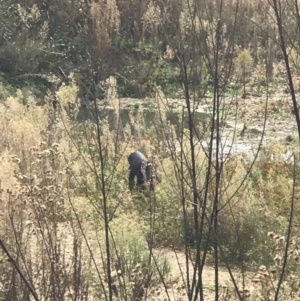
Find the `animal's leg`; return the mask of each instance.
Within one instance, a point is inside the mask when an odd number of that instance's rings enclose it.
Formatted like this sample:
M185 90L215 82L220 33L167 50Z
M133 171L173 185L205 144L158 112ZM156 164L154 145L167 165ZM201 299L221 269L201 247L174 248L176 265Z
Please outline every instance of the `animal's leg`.
M142 169L143 167L141 163L137 168L136 172L137 178L137 185L138 187L143 189L144 188L145 178L144 180L144 175Z
M130 170L129 177L129 187L130 191L133 190L134 186L135 182L134 184L134 179L136 175L134 171L135 170Z

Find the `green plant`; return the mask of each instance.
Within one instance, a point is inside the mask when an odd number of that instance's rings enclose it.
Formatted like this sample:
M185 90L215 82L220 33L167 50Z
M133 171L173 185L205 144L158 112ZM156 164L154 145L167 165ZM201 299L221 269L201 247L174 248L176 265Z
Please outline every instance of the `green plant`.
M114 264L118 270L122 271L122 275L126 278L126 281L133 281L137 285L136 280L143 283L142 287L153 287L160 283L161 283L161 275L165 278L170 271L170 267L166 259L162 257L152 256L149 252L146 242L146 235L144 221L140 219L138 215L134 214L129 214L121 214L110 223L111 227L112 243L111 247L112 251L112 259Z
M275 119L278 119L282 117L283 115L283 111L281 107L279 106L273 106L272 109L272 113Z
M268 244L270 248L270 252L273 259L273 264L261 265L258 270L258 272L252 280L254 288L251 293L252 298L259 298L263 300L269 300L274 298L275 293L275 289L278 283L282 270L283 261L285 257L285 248L286 238L273 232L268 232ZM297 237L293 237L289 246L287 264L284 275L283 274L282 285L283 289L280 291L278 300L296 300L299 293L299 286L297 285L299 278L299 256L298 252L299 240Z
M236 73L237 78L240 78L243 85L244 91L244 95L246 95L246 83L252 71L253 65L253 60L250 51L246 49L243 49L237 56L234 60L235 71Z

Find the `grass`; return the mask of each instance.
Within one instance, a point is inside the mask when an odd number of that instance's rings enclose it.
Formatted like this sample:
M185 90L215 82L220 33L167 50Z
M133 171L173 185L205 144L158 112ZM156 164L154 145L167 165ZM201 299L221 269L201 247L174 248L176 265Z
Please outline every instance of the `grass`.
M62 108L56 118L52 132L47 130L49 123L53 123L53 110L49 105L37 106L33 95L25 108L21 94L14 97L9 97L4 104L0 104L0 149L1 155L0 168L6 172L0 174L1 196L0 235L28 279L32 281L39 295L43 297L89 294L93 298L103 298L107 294L106 255L103 216L103 198L100 192L101 184L99 180L100 170L96 127L90 120L78 124ZM182 187L178 168L182 159L160 146L165 137L154 131L151 136L128 137L125 141L118 139L116 133L108 130L109 126L105 121L102 125L102 146L105 162L104 172L108 203L107 208L110 225L111 264L114 294L145 295L145 287L155 295L157 287L162 285L161 275L166 279L171 271L170 264L164 257L152 257L149 248L175 248L182 249L187 238L190 249L194 247L197 238L193 218L193 210L188 166L190 166L188 138L183 141L182 150L187 156L182 172L185 183ZM230 197L239 186L247 171L247 166L234 154L224 165L223 178L223 192L220 207L225 207L220 211L218 236L228 261L237 266L242 263L256 268L263 263L268 267L273 264L272 242L266 242L266 233L271 232L285 234L292 184L292 171L284 162L271 160L270 156L264 155L254 166L251 174L235 197ZM127 155L138 148L151 158L163 181L157 185L156 194L129 193L127 185ZM21 280L8 262L2 261L4 273L0 276L1 282L5 284L0 293L14 300L26 290ZM196 158L197 186L203 188L208 161L202 149L197 149ZM57 95L66 109L69 103L76 104L76 85L62 86ZM208 244L209 250L213 250L214 240L205 221L203 232L202 249ZM182 192L186 197L186 215L188 223L184 223L182 209ZM207 206L208 213L214 193L213 184L208 191L209 196ZM281 152L280 145L270 145L269 153ZM299 220L299 205L295 204L295 218ZM204 288L212 291L214 286L206 284ZM296 272L289 266L291 275Z

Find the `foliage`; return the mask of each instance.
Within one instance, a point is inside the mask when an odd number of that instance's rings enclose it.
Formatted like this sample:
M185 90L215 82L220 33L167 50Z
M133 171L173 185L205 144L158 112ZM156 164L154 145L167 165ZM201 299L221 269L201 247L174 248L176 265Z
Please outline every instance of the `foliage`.
M68 81L67 77L71 72L80 74L80 90L83 97L90 99L91 88L90 83L94 76L90 69L92 62L99 81L113 75L117 75L121 96L138 97L149 96L155 84L161 85L167 96L177 96L179 85L181 54L189 61L188 67L192 71L190 79L194 86L202 89L212 71L211 64L215 47L214 39L216 27L210 26L209 19L218 20L217 10L213 9L218 4L213 2L208 5L208 10L199 10L191 20L188 6L179 0L165 1L145 1L142 6L136 0L128 4L123 0L104 2L92 1L90 6L81 1L60 1L56 0L46 4L30 0L20 3L14 0L4 1L0 2L1 12L1 34L2 40L0 50L1 71L5 81L19 88L26 86L38 85L39 90L45 95L47 88L55 89L56 85L48 81L47 74L53 74L64 82ZM252 71L257 70L262 63L266 62L270 79L275 72L275 65L280 63L276 56L278 50L275 41L274 22L266 2L241 3L235 24L231 16L236 7L230 2L223 7L222 24L220 32L220 64L226 69L231 66L231 60L236 57L236 77L251 78ZM296 71L298 65L297 61L298 45L290 45L290 55ZM293 18L290 18L286 29L290 37L295 36ZM230 54L233 41L235 35L236 50ZM268 19L262 12L268 10ZM258 30L256 24L261 24L261 30ZM197 40L190 40L196 34ZM193 53L189 50L194 47ZM90 55L93 54L93 63ZM271 37L266 36L267 31ZM212 15L207 14L210 10ZM197 10L197 5L193 9Z
M243 78L244 82L246 80L246 76L247 78L251 73L253 65L253 60L251 56L251 54L248 50L244 50L240 52L235 59L235 66L236 74L238 78Z
M274 298L276 286L281 276L281 269L285 255L285 248L286 240L284 236L281 236L272 231L268 233L268 243L272 259L272 263L265 265L260 265L257 273L252 280L254 286L250 294L250 299L259 298L263 300L269 300ZM295 300L299 294L299 288L297 284L299 280L299 256L298 251L299 239L295 237L291 241L288 252L288 261L285 272L283 276L282 283L283 288L280 292L278 300Z
M147 296L157 299L168 290L170 266L165 258L156 256L157 248L185 249L189 261L194 250L202 261L195 265L195 284L197 272L202 273L202 263L209 258L243 267L273 264L273 255L265 236L267 232L274 241L275 269L260 268L259 282L266 290L247 293L252 299L259 298L266 300L273 298L273 287L284 258L283 242L286 234L292 192L299 197L298 174L294 175L293 164L281 155L287 151L280 141L268 142L268 146L259 146L260 153L254 165L240 154L226 154L222 145L215 154L214 145L219 135L235 141L237 128L226 123L229 114L250 123L254 118L264 116L264 104L261 100L256 112L249 119L246 106L241 109L238 97L241 88L236 82L243 85L243 98L252 93L258 96L265 92L276 91L285 81L285 67L278 52L280 46L274 13L268 1L241 1L238 6L230 0L220 8L218 1L147 0L141 1L110 0L106 1L53 0L49 2L0 0L0 168L4 171L0 176L0 235L20 268L42 299L61 300L105 299L111 287L116 298L140 300ZM127 185L128 169L126 157L137 148L145 153L155 167L157 187L155 192L129 192ZM28 289L11 264L1 254L0 300L28 300ZM299 68L297 34L298 20L287 7L280 15L284 25L292 79L299 80ZM284 278L282 300L299 293L294 283L298 272L298 238L296 232L288 256L287 272ZM282 100L269 103L272 117L280 119L292 110ZM143 97L155 95L150 101L128 102L124 111L119 96ZM300 207L296 201L293 212L295 226L299 221ZM261 136L262 132L250 125L247 133ZM244 137L247 128L245 123L240 135ZM195 291L202 291L200 278ZM201 112L205 104L208 112Z

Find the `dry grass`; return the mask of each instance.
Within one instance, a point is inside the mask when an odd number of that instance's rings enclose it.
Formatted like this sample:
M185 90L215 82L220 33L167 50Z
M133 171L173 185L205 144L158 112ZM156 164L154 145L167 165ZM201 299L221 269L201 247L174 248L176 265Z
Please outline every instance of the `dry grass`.
M0 106L0 184L1 192L0 207L0 236L27 278L32 284L42 300L103 300L108 292L107 258L103 214L103 184L99 179L104 174L110 232L111 264L113 294L119 298L160 300L164 298L162 280L150 255L149 248L164 247L182 248L185 241L192 250L197 239L194 222L193 189L191 174L191 153L188 131L184 130L184 141L178 145L176 128L167 122L165 112L166 97L159 87L155 85L155 102L163 114L153 120L153 128L149 129L145 127L144 106L137 106L129 114L130 124L112 131L108 119L101 119L101 144L105 165L101 170L97 126L90 120L76 123L81 103L78 95L82 77L70 72L69 85L61 85L55 95L59 107L54 110L52 104L54 97L49 93L45 99L46 105L38 107L36 98L29 96L26 100L20 90L15 97L7 97L7 92L0 85L0 95L5 101ZM220 208L218 236L227 260L237 265L261 266L251 288L242 291L249 300L274 298L274 292L283 258L284 236L289 212L293 178L292 166L279 158L284 149L275 142L263 150L249 177L236 194L250 166L236 154L225 162L218 199ZM95 56L97 68L105 73L113 63L116 51L110 51L119 43L120 28L124 28L132 40L139 63L153 56L158 62L162 57L163 43L168 42L165 59L170 66L177 64L181 54L188 57L190 70L196 87L208 81L210 72L208 64L214 65L216 32L215 20L219 19L219 1L198 1L193 12L181 0L132 2L110 0L106 1L92 1L89 7L79 3L74 11L67 5L74 18L82 15L78 25L78 45L84 44L86 36L92 36L90 47ZM285 75L283 65L278 53L276 25L273 10L268 1L240 1L236 24L232 17L236 7L236 0L224 3L220 32L219 66L231 86L244 87L244 99L248 91L260 95L265 90L269 77L273 76L275 90ZM143 151L153 162L161 181L154 195L127 192L127 156L137 149ZM298 238L296 230L300 207L295 204L294 238L289 250L287 271L285 275L280 300L299 300ZM196 146L196 185L201 201L207 196L206 208L199 208L199 217L204 210L211 215L215 196L215 171L207 178L208 162L203 150ZM28 291L12 266L1 252L0 300L27 300ZM39 22L39 27L33 26L39 36L38 43L47 40L50 27L36 5L26 8L19 6L16 12L25 26ZM117 125L122 121L115 77L102 84L108 90L107 99L114 111L114 120ZM32 70L28 53L37 48L29 37L14 66L23 71ZM292 42L296 35L297 21L292 10L285 9L282 16L286 34ZM289 51L294 79L299 80L299 47L296 43ZM214 238L205 219L201 248L213 249ZM176 292L176 301L187 299L185 287L178 283L172 287ZM159 268L166 280L170 268L163 258L157 258ZM284 106L285 113L291 109L287 105L270 102L271 112L275 113ZM235 300L235 296L229 284L222 300ZM152 36L159 36L162 32L173 37L162 41L151 41ZM261 103L254 115L263 115L265 103ZM185 203L186 224L183 219L183 199ZM238 45L232 54L232 41ZM300 196L297 182L295 198ZM232 58L234 70L228 70ZM268 231L271 241L265 240Z
M26 108L21 102L22 95L8 98L6 102L0 105L1 143L1 176L1 220L0 235L25 275L31 282L41 297L68 299L78 296L79 300L104 298L107 292L106 257L103 217L103 199L100 190L102 184L99 180L100 170L96 126L90 121L79 123L73 120L77 113L76 82L68 86L62 86L56 95L62 102L57 114L51 114L51 106L37 106L33 97ZM192 247L195 240L195 230L193 222L190 169L190 149L188 140L182 141L182 148L167 149L162 147L164 136L130 137L124 141L118 138L116 131L110 131L105 120L102 124L102 146L105 162L104 168L108 201L107 208L110 221L113 291L116 296L127 295L139 299L152 297L159 301L164 295L160 277L149 253L149 245L157 247L168 246L182 247L184 240L181 197L182 191L181 181L184 181L184 192L187 200L188 240ZM280 147L274 144L269 147L255 166L249 179L234 198L229 198L239 186L247 170L247 164L237 156L232 156L225 163L223 175L221 206L226 205L220 213L219 237L228 259L236 263L243 261L254 264L261 263L262 257L268 265L271 261L270 244L264 242L267 231L283 231L286 221L282 215L288 211L292 177L291 167L279 160L272 162L272 155L279 159ZM150 157L163 179L157 187L155 198L140 194L129 194L127 187L127 155L138 148ZM1 263L5 271L1 276L2 287L0 293L11 298L22 295L26 289L10 264L3 259ZM204 187L208 161L202 149L196 148L197 187ZM157 259L160 270L166 278L170 268L163 258ZM207 208L209 214L214 196L214 187L211 183ZM182 287L178 286L176 295L177 300L183 300L187 297ZM208 229L205 224L204 236L209 242ZM171 129L168 137L175 139ZM295 270L289 267L292 276ZM119 153L114 152L118 144ZM300 209L296 206L296 216ZM49 124L53 125L50 132Z

